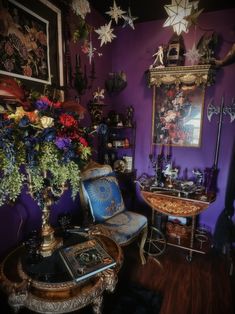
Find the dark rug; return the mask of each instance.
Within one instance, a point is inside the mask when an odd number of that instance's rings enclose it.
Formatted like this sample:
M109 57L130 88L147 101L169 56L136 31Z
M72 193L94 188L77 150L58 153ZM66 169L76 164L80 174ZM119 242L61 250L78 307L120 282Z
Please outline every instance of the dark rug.
M136 283L132 283L126 285L122 288L113 308L111 314L157 314L160 312L162 301L162 297L161 293L152 291L145 288Z

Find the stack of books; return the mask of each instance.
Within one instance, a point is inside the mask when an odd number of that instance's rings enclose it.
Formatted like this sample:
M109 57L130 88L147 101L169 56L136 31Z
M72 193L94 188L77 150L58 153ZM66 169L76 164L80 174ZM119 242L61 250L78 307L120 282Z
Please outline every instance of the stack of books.
M91 239L84 242L62 248L58 251L67 269L73 280L77 282L90 278L92 276L96 275L101 272L116 265L115 261L98 242L96 239Z

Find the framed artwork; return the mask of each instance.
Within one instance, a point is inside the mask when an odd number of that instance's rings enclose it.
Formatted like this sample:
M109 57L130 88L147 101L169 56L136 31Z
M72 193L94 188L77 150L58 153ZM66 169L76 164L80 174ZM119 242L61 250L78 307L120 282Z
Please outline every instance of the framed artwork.
M200 86L194 85L184 85L184 84L177 86L173 84L171 85L163 85L156 87L155 85L155 100L153 103L153 127L152 131L153 139L153 144L178 146L199 147L201 139L203 110L205 87L201 85Z
M63 63L62 36L61 13L60 9L53 5L50 1L44 0L31 1L31 0L18 1L14 0L2 0L3 5L0 10L0 22L2 26L0 32L0 53L1 57L0 64L0 74L11 76L23 80L26 86L35 87L47 85L51 85L61 90L64 84Z

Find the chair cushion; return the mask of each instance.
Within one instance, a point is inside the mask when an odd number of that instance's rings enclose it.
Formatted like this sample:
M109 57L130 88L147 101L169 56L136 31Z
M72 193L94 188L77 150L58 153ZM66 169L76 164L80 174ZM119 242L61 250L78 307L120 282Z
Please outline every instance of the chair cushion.
M85 195L88 199L92 215L95 222L102 222L111 217L125 210L123 199L121 193L115 174L112 173L106 176L94 179L91 179L83 181L83 184Z
M120 213L111 218L110 218L103 223L101 225L109 231L110 235L118 244L122 245L127 243L137 236L144 227L147 226L147 218L144 216L140 214L130 211L125 211Z

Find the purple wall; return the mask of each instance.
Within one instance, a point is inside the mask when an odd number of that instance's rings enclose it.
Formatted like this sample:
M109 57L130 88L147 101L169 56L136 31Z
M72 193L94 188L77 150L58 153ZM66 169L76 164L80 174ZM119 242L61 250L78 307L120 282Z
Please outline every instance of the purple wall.
M167 44L172 34L172 28L162 28L164 20L137 24L135 31L129 28L120 28L117 34L117 39L113 42L112 67L112 71L117 71L124 70L127 75L128 87L113 100L113 105L116 111L122 111L124 106L133 105L135 109L135 118L137 122L137 130L135 164L139 175L144 172L152 173L152 169L148 157L150 152L152 115L152 90L147 87L146 81L144 73L153 61L152 56L160 44ZM209 124L206 114L206 111L209 100L213 98L216 105L220 105L222 95L225 95L225 103L228 104L235 95L234 83L235 77L235 63L219 70L216 79L215 85L206 89L205 103L202 136L202 143L200 148L186 148L172 147L173 160L176 166L181 168L180 176L182 176L182 171L187 167L189 176L194 167L202 170L206 167L212 167L213 161L218 121L218 116L213 116L212 120ZM230 123L229 117L225 115L222 132L219 162L218 192L216 201L205 211L201 214L200 218L201 222L206 224L214 229L217 218L224 206L225 194L230 164L232 156L232 148L235 136L235 122ZM234 27L234 22L235 10L224 11L202 14L199 18L199 27L192 27L187 34L183 33L186 50L190 49L195 41L197 45L199 38L206 32L202 29L212 29L220 35L222 40L221 48L216 57L221 59L230 49L235 40Z
M10 250L24 239L30 231L37 229L40 230L41 222L41 210L28 194L23 193L15 205L9 206L8 205L0 207L0 257L5 255ZM99 42L96 35L93 39L93 46L103 54L102 58L95 54L95 69L97 78L94 82L92 88L86 91L86 92L81 98L81 103L86 109L86 104L91 98L93 93L98 87L103 88L104 86L104 82L111 67L111 61L110 54L111 48L110 44L99 49ZM70 191L66 191L56 205L55 204L52 210L51 219L52 226L56 224L58 215L62 213L66 213L70 212L79 221L80 208L78 198L74 203L71 198ZM80 54L81 58L82 70L84 70L84 66L86 63L87 73L89 77L91 68L88 57L81 52L81 42L75 43L71 42L69 46L70 50L72 70L73 75L75 72L75 60L76 54ZM88 22L94 26L103 25L105 20L93 10L91 14L88 17ZM72 88L68 90L66 99L73 99L78 93ZM85 125L90 124L89 112L85 112L85 117L81 124ZM77 18L71 14L70 19Z
M127 75L128 86L117 96L112 98L112 106L108 96L106 96L107 110L114 109L119 112L123 111L125 106L133 105L135 109L135 117L137 124L136 153L136 167L139 175L144 172L153 173L148 157L150 152L152 114L152 91L147 86L144 73L152 62L152 56L159 44L166 44L172 35L172 28L162 28L163 20L137 24L135 31L127 27L114 30L117 36L112 45L102 46L103 57L95 57L95 67L97 78L91 90L87 91L81 99L81 104L86 106L87 101L91 99L92 92L98 87L102 88L109 72L124 70ZM30 230L39 228L41 223L41 213L38 207L28 195L24 194L15 206L3 206L0 211L0 256L5 254L25 237ZM212 166L215 146L218 117L214 117L209 124L205 113L203 123L202 144L200 148L172 148L174 164L182 169L188 168L188 174L195 167L203 169ZM218 192L216 201L201 215L201 221L214 228L218 215L224 207L225 193L232 154L232 148L235 136L235 122L231 123L226 115L223 126L219 162ZM199 18L199 25L205 29L213 29L220 34L223 40L218 56L220 58L226 54L235 40L235 35L231 32L234 25L235 10L203 14ZM205 101L205 110L211 97L215 99L215 104L219 105L223 94L227 104L235 94L234 83L235 63L220 70L216 78L216 85L207 89ZM51 220L52 224L56 222L58 214L69 211L76 215L79 209L79 201L73 202L70 197L69 190L53 208ZM196 30L190 29L189 33L183 35L187 49L191 48L194 40L198 41L204 31L198 26ZM75 55L81 51L79 44L70 43L72 68L74 73ZM88 19L94 25L102 25L103 19L94 12ZM82 65L87 64L87 72L89 76L90 66L87 57L81 54ZM68 97L72 99L78 94L71 88L68 92ZM98 48L99 42L95 41L96 36L93 37L94 45ZM84 122L89 123L89 117L87 113Z

